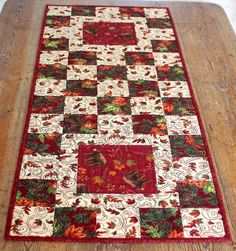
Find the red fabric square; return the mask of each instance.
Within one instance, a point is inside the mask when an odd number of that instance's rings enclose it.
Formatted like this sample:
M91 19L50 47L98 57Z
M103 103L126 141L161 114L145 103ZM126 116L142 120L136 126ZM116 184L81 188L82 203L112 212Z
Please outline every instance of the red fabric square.
M109 22L84 22L83 25L83 35L84 43L86 44L107 45L135 45L137 44L137 40L135 32L135 28L133 23L129 23Z
M119 8L120 10L121 16L124 17L145 17L144 8L142 7L121 7Z
M100 209L87 208L65 207L55 208L55 222L53 230L53 236L56 237L67 237L76 239L89 238L96 238L98 234L97 230L98 224L96 224L96 216L100 213Z
M153 152L152 146L140 145L88 145L82 144L79 146L78 177L78 193L120 193L124 194L152 193L156 193L156 181L153 156L152 150Z
M17 194L15 204L17 206L23 206L27 207L34 206L39 206L43 207L47 206L49 207L53 206L55 202L56 186L56 181L52 180L28 179L30 180L22 179L18 181Z

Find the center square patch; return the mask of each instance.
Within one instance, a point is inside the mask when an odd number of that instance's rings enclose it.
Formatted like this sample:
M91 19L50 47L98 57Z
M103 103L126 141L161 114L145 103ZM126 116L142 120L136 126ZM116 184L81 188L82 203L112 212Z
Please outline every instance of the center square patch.
M137 43L137 39L135 33L135 27L133 23L110 22L84 22L83 25L83 34L84 44L105 45L136 45Z
M152 241L216 239L224 238L226 236L220 200L217 193L204 139L201 133L198 116L182 61L177 41L168 8L87 6L60 6L48 5L46 11L46 21L42 32L40 52L35 75L35 85L26 133L19 168L19 180L15 183L12 208L8 232L9 238L66 241Z
M154 163L153 151L151 146L130 145L88 145L82 144L79 145L78 162L78 193L115 193L119 194L146 193L156 193L156 181Z

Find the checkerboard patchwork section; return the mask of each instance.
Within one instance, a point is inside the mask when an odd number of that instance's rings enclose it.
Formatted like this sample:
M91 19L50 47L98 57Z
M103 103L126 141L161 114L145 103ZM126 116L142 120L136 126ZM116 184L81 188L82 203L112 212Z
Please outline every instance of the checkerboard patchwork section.
M167 8L129 7L63 6L50 6L46 10L46 18L41 39L41 44L29 122L23 151L19 178L13 196L15 200L11 217L11 226L8 235L20 238L25 237L51 238L55 240L70 240L74 241L89 240L121 239L125 241L140 240L193 239L224 238L226 234L222 211L210 166L206 148L200 128L198 115L189 89L189 85L170 17Z

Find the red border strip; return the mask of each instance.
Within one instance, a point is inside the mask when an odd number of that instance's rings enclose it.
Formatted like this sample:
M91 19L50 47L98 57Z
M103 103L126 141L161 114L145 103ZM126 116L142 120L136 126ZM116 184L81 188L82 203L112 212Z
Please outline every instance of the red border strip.
M174 22L172 16L168 7L144 7L145 8L149 8L166 9L168 13L174 33L175 37L177 43L178 51L180 55L184 70L188 85L195 108L198 119L201 132L204 142L213 180L216 190L217 199L219 200L219 210L223 220L225 233L225 237L209 238L181 238L171 239L167 238L155 239L145 239L131 238L127 239L121 238L100 238L82 239L78 239L59 237L36 237L32 236L28 237L12 236L10 234L11 223L13 215L14 205L16 194L17 187L17 183L19 178L20 172L23 156L23 152L27 137L27 133L29 124L32 107L32 103L35 89L36 82L37 72L39 65L39 60L42 44L42 39L46 21L46 17L49 6L79 6L77 5L46 5L40 34L39 38L38 47L34 72L28 105L28 107L22 139L17 164L11 196L8 212L6 224L4 237L6 240L37 241L43 241L80 242L108 242L112 243L116 242L141 243L154 242L152 243L169 242L228 242L232 241L228 223L225 211L216 173L213 162L204 128L199 109L194 93L183 55L179 40ZM86 5L79 5L82 6L111 7L135 7L133 6L128 6ZM136 6L138 7L142 7L144 6Z

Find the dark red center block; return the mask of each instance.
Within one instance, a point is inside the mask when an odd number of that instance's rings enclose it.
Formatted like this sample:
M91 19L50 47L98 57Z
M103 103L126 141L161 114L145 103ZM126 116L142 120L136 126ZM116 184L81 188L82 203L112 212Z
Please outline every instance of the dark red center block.
M91 145L79 144L78 165L78 193L101 193L132 194L145 194L156 193L156 181L152 146L140 145L131 145L133 146L125 145Z
M84 22L83 25L83 38L84 44L103 45L136 45L137 41L134 24L132 23L107 22Z

